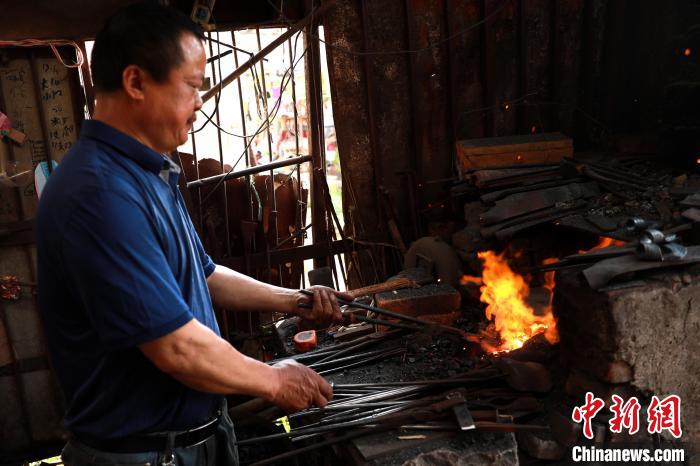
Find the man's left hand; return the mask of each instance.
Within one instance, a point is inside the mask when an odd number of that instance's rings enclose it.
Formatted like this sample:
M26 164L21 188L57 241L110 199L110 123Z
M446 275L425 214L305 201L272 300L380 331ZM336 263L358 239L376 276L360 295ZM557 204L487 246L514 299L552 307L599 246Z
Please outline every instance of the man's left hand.
M353 296L347 293L340 292L324 286L312 286L306 290L313 293L313 297L309 296L300 292L295 293L296 305L297 309L294 313L318 328L322 328L330 326L334 322L341 322L343 318L337 299L342 299L348 301L353 301ZM311 309L298 307L301 304L308 304L313 304Z

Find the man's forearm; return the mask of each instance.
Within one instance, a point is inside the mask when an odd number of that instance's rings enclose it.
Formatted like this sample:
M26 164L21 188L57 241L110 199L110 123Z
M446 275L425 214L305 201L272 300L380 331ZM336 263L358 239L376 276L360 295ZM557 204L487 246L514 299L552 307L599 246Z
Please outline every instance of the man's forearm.
M229 344L193 318L191 321L173 332L157 339L139 346L144 355L161 370L188 387L204 392L223 394L245 394L262 398L289 412L295 412L312 406L323 407L332 397L332 387L325 380L312 370L292 360L287 360L271 366L242 355Z
M241 311L284 312L289 313L295 311L295 294L294 290L275 286L261 282L245 275L217 264L215 270L207 281L214 304L227 309Z
M277 375L274 368L241 354L228 343L202 324L194 320L167 336L141 346L141 350L160 369L191 388L208 393L231 394L248 394L272 400L278 387Z

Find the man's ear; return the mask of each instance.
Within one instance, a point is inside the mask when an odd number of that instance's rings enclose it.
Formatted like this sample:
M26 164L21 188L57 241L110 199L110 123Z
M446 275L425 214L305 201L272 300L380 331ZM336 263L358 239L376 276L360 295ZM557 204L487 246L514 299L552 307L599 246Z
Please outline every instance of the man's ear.
M142 101L144 98L144 86L146 78L146 72L141 68L133 64L127 66L122 73L122 85L125 92L129 97L135 100Z

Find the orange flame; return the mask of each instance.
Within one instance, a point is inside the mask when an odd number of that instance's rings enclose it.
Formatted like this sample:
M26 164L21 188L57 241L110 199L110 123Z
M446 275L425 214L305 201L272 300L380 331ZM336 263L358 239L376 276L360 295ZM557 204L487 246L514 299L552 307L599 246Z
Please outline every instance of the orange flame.
M483 285L483 281L482 278L474 276L467 275L463 275L460 279L460 284L464 286L464 285L471 284L479 285L479 286Z
M594 250L601 249L610 246L621 246L627 244L623 241L614 239L615 238L601 236L598 243L593 247L587 250L579 250L577 253L582 254L590 252Z
M482 346L485 350L493 353L509 351L522 347L526 341L538 334L543 333L546 339L551 343L555 343L559 340L555 320L552 314L551 297L549 304L537 312L525 302L530 292L529 285L522 276L512 271L502 254L498 255L492 251L478 252L478 256L484 263L481 292L481 301L487 304L486 314L487 318L493 321L492 325L500 337L500 344L492 345L482 340ZM552 271L551 275L545 277L545 287L552 291L555 285Z

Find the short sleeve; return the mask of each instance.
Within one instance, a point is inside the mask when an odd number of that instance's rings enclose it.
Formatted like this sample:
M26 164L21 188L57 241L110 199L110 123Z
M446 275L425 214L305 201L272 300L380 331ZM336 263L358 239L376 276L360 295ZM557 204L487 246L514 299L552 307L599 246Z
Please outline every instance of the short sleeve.
M212 260L209 255L205 251L198 236L195 231L193 234L193 238L195 238L196 246L198 250L205 275L208 278L214 271L216 267L215 263Z
M187 220L191 238L193 238L194 244L199 258L204 271L205 277L209 277L214 272L216 265L211 258L206 252L203 246L200 238L193 224L190 216L186 208L184 201L180 192L178 190L178 202L180 207L183 211Z
M67 283L87 311L93 327L106 347L114 349L134 347L170 333L194 318L185 301L159 242L155 227L141 206L117 192L99 192L86 197L67 222L63 235L61 255Z

